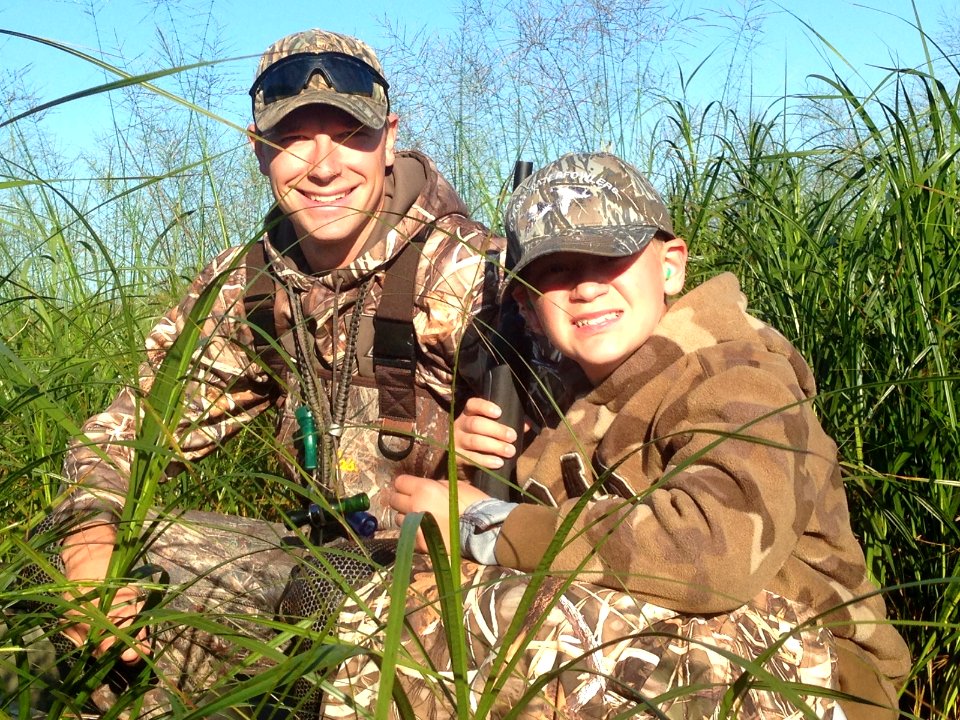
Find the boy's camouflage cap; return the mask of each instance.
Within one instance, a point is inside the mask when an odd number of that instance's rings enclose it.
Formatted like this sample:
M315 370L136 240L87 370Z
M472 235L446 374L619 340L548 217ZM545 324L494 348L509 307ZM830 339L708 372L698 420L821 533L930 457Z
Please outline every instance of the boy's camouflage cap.
M322 104L334 106L350 114L366 126L376 129L383 127L389 110L387 95L383 87L375 83L373 98L339 93L328 85L320 72L313 74L304 90L296 96L285 98L264 106L261 91L253 98L253 112L255 124L260 131L269 130L288 114L301 106L312 104ZM281 59L297 53L339 52L358 58L383 75L383 70L373 50L359 39L325 30L312 29L287 36L272 44L262 55L256 74L256 79L271 65Z
M505 212L505 228L508 241L507 264L511 278L501 292L505 296L514 278L529 264L540 257L562 251L614 257L636 254L644 249L658 231L674 237L671 220L660 196L645 177L630 165L612 154L598 153L576 153L565 155L529 176L512 195Z

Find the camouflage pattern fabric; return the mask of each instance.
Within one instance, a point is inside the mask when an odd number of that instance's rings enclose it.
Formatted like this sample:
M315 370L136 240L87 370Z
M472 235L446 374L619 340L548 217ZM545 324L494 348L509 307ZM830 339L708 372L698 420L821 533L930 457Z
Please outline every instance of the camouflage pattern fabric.
M521 718L597 718L630 717L715 718L733 683L746 672L737 659L761 665L760 678L776 687L804 685L796 705L782 696L750 685L732 701L728 717L769 720L802 717L802 704L818 718L838 720L845 717L835 701L816 691L836 689L836 655L831 632L812 623L810 610L767 591L729 612L693 617L640 600L630 594L580 582L565 589L559 577L546 579L516 641L504 648L504 637L530 580L519 572L465 562L462 570L472 709L489 681L497 652L516 663L494 701L491 717L502 717L517 708ZM416 557L407 605L407 626L396 678L411 702L416 718L434 719L470 716L467 708L455 708L447 641L438 607L438 589L426 558ZM333 680L321 717L346 719L375 707L380 678L376 663L367 656L349 661ZM341 615L340 639L368 649L373 657L382 652L380 628L389 611L388 592L377 582L359 593L362 604L378 612L371 616L352 604ZM549 681L531 697L524 697L535 681L544 678ZM540 629L533 624L544 612L548 617ZM440 674L418 672L418 668L432 668Z
M731 686L745 671L736 659L759 663L758 679L835 689L836 659L831 632L812 623L809 609L768 592L729 612L696 618L645 602L628 593L577 581L565 589L562 580L552 576L542 585L518 637L505 655L517 661L496 699L492 717L501 717L522 704L521 718L607 718L628 712L637 717L712 718ZM156 687L148 692L137 718L168 717L180 703L199 707L229 689L238 666L250 677L273 666L269 659L251 657L237 637L270 643L276 634L268 624L281 606L292 570L313 564L307 550L290 546L291 535L282 525L209 513L190 512L163 518L148 539L144 560L162 566L170 573L170 585L161 606L168 619L155 625L153 634ZM448 645L438 606L438 587L428 559L416 555L405 610L407 624L396 677L419 719L465 717L470 711L456 708L444 691L452 691ZM339 642L354 644L368 652L345 663L330 677L321 718L353 717L375 705L381 676L372 658L382 652L383 626L390 611L390 569L360 588L355 599L346 599L335 631ZM530 580L518 571L464 562L461 569L472 706L491 680L492 666ZM765 720L803 717L789 700L752 687L733 703L730 717ZM819 718L844 718L833 702L809 689L798 694ZM101 713L117 712L113 690L103 685L92 699ZM541 677L549 681L529 698L523 697ZM532 624L544 612L547 620L537 629ZM435 667L440 675L417 671ZM682 687L675 698L663 697ZM189 620L200 613L202 623Z
M698 616L728 611L766 591L809 605L838 638L851 641L880 673L891 707L896 705L895 683L910 671L910 651L886 615L884 600L868 577L862 551L852 530L835 444L823 431L811 403L816 391L812 372L797 351L781 334L749 315L737 279L728 273L704 282L671 305L651 337L606 379L570 407L563 423L543 431L518 459L517 475L531 502L519 505L505 520L495 550L498 564L531 572L565 521L571 527L550 571L611 587L627 587L644 601Z
M378 84L374 84L372 97L339 93L329 86L322 74L318 72L310 77L306 86L299 94L264 105L262 92L256 92L253 96L253 114L257 128L262 132L270 129L284 117L298 107L314 103L332 105L347 112L371 128L377 129L383 126L389 111L389 102L386 88ZM383 77L383 69L373 50L364 42L356 38L325 30L312 29L287 36L269 46L261 57L257 72L257 79L272 65L283 58L300 53L340 53L363 61Z
M418 419L416 451L399 464L387 461L377 450L377 404L371 380L358 376L352 381L348 432L341 442L340 479L346 494L365 491L375 496L380 486L401 471L429 475L444 471L449 414L459 400L480 393L481 369L474 360L480 352L478 336L466 330L474 317L482 327L495 312L492 294L483 295L486 252L502 249L502 241L465 217L466 207L425 156L414 153L401 153L394 166L395 192L381 237L349 266L321 276L309 275L295 246L290 247L288 223L271 224L265 247L277 273L301 294L304 315L313 335L321 372L331 370L335 356L342 357L346 340L346 324L361 284L373 274L375 280L365 299L364 324L368 326L381 296L383 267L411 237L425 232L427 236L419 266L413 323L418 343L417 367ZM202 320L202 338L194 354L191 381L186 385L186 410L176 431L177 441L170 453L188 464L218 449L246 423L270 407L279 406L278 438L292 444L300 370L290 366L276 379L252 357L253 331L245 318L243 301L247 280L242 247L222 253L204 269L180 305L165 315L146 338L147 362L142 365L138 387L124 388L106 411L93 417L82 427L85 437L72 440L64 462L66 500L57 511L65 516L96 509L112 513L123 504L142 405L165 354L186 323L199 294L216 279L226 275L210 315ZM277 294L278 313L292 326L292 314L284 292ZM353 369L360 374L372 367L367 353L361 353ZM392 527L392 516L373 498L382 521ZM459 368L458 399L452 393L455 367ZM404 198L410 184L416 192Z

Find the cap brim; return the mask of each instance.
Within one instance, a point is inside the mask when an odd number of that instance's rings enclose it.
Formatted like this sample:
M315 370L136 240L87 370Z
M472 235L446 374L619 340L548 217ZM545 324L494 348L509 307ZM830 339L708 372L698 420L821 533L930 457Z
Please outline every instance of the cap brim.
M506 299L523 270L539 258L561 252L577 253L605 257L623 257L636 254L644 250L661 228L654 226L645 225L641 226L604 227L593 230L588 228L577 228L562 234L556 234L525 240L523 257L513 267L508 269L508 274L500 293L501 302Z
M371 98L357 95L346 95L332 90L310 89L293 96L276 101L265 107L254 120L259 131L266 131L272 129L287 115L300 107L317 104L335 107L347 113L366 126L376 130L384 126L387 116L387 106Z

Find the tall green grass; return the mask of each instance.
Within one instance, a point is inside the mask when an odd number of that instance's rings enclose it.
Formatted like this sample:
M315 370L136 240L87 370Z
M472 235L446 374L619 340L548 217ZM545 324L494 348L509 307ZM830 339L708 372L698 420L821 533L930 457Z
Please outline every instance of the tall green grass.
M820 390L818 406L823 424L840 446L854 521L874 577L883 588L892 614L903 621L915 655L915 674L906 703L922 718L949 711L957 704L957 616L960 528L957 404L960 399L960 340L957 311L960 301L960 257L955 248L960 193L957 154L960 149L959 84L948 85L931 72L895 71L867 98L856 95L839 78L822 78L824 94L811 100L805 112L819 117L824 132L798 143L784 140L782 116L743 119L720 110L721 153L699 156L694 121L680 111L674 121L685 131L669 143L675 216L699 257L693 264L708 274L725 268L738 274L755 312L785 333L811 362Z
M960 83L955 66L931 66L923 71L896 71L868 94L857 94L838 77L821 78L822 93L804 102L805 123L795 126L786 103L762 115L717 103L702 108L668 97L649 143L630 122L615 133L584 109L581 141L587 145L612 142L620 154L653 171L692 250L693 283L724 269L738 273L755 312L786 334L812 364L821 392L817 407L824 425L840 445L854 521L872 572L914 653L914 671L903 697L902 710L920 718L955 717L960 687L957 605L960 600L960 460L958 413L960 256L953 247L960 216ZM269 199L239 131L227 131L195 101L204 94L192 86L177 100L187 111L181 123L150 113L153 131L117 139L116 151L89 162L90 183L35 153L38 128L30 115L0 127L4 135L0 174L0 433L0 606L23 598L13 583L18 568L35 556L22 538L25 527L51 505L59 485L63 447L86 417L104 408L120 384L135 382L144 332L213 251L254 238ZM286 505L287 485L271 471L268 424L260 421L222 453L161 487L162 452L143 446L138 494L204 509L276 517ZM464 123L441 159L489 221L497 223L502 157L533 144L538 163L552 159L551 140L501 104L489 152L478 129ZM177 718L202 717L219 706L257 705L270 690L303 673L321 673L356 650L331 642L304 658L285 659L282 641L311 631L278 625L274 642L249 642L250 657L272 659L273 669L253 675L240 666L223 678L218 698L200 707L175 707ZM44 688L45 678L21 662L14 636L6 633L0 646L0 667L21 667L20 688ZM179 389L174 359L151 401L167 422L175 414ZM152 618L223 631L212 619L160 608ZM51 686L66 713L90 691L90 678L76 678L69 692ZM398 662L400 627L388 625L384 656ZM26 697L0 688L0 718ZM131 515L125 527L134 538L145 520ZM446 603L449 626L458 628L456 603ZM126 87L141 87L155 77L126 77ZM130 556L117 571L123 576L140 550L133 542ZM163 426L157 425L151 447L162 447ZM91 622L108 631L102 615ZM613 92L596 93L607 104ZM452 118L467 120L466 107ZM462 676L455 692L463 700Z

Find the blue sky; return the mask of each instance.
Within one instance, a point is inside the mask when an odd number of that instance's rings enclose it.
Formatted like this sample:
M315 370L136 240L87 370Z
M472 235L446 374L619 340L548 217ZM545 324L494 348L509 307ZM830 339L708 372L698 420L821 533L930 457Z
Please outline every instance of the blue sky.
M100 48L107 50L106 61L140 71L150 66L162 41L156 31L157 25L183 29L185 45L202 29L205 16L212 15L222 42L216 57L255 56L278 37L306 27L322 27L358 35L377 48L388 42L384 30L386 17L396 18L396 0L375 0L266 3L261 0L9 0L0 7L0 28L49 38L97 55ZM786 85L792 93L805 90L805 75L820 72L831 74L828 61L855 83L859 74L867 85L881 76L867 64L884 64L894 59L902 65L921 65L923 57L917 33L903 18L913 21L912 0L781 0L664 0L665 5L681 14L701 17L675 52L679 62L692 67L713 48L718 56L732 49L734 39L729 32L745 16L762 27L761 43L749 52L755 96L779 96ZM41 102L104 82L105 76L87 63L36 43L0 36L0 54L5 60L1 76L26 69L25 83ZM44 124L66 144L81 142L108 120L106 102L88 100L51 112ZM409 32L441 33L456 30L460 3L452 0L420 0L403 3L402 26ZM958 12L950 0L915 0L927 31L936 31L946 9L956 21ZM234 105L213 109L236 123L246 123L247 103L240 97ZM853 67L847 69L786 8L819 31ZM252 78L256 60L252 57L236 61L235 76ZM694 89L705 99L718 90L715 80L707 79ZM189 18L191 22L169 23L169 17Z

